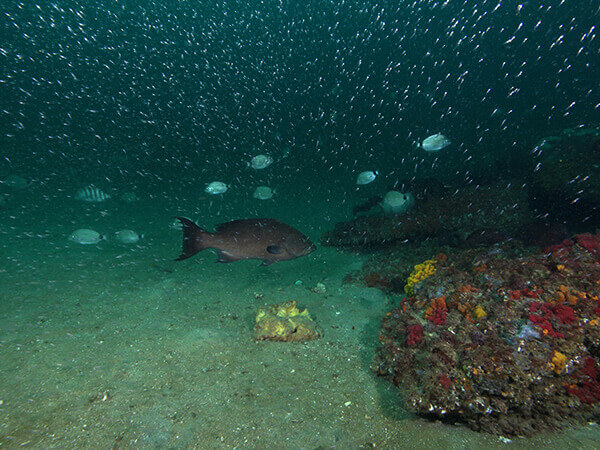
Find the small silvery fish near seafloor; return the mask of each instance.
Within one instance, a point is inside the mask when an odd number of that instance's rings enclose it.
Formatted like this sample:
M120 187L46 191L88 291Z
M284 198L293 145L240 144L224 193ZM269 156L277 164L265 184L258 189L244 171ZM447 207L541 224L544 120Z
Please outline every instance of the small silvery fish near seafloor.
M136 232L132 230L126 229L124 230L120 230L115 233L116 240L124 244L132 244L136 243L143 238L143 235Z
M255 189L253 196L256 199L262 200L266 200L271 199L276 191L267 186L260 186Z
M19 175L11 174L7 178L0 182L1 183L15 190L23 189L31 186L33 184L29 181Z
M205 189L205 192L212 195L222 194L226 192L228 188L228 186L224 183L219 181L215 181L208 184Z
M388 191L381 202L381 206L386 214L392 215L404 213L411 209L414 205L415 201L414 196L410 193L404 193L397 191Z
M120 196L120 200L126 203L133 203L139 200L140 200L134 192L125 192Z
M74 197L77 200L88 202L102 202L110 198L110 196L97 187L92 185L86 187L78 189Z
M445 135L438 133L433 135L432 135L423 140L421 147L424 150L428 152L436 152L446 147L452 143Z
M257 170L261 170L264 169L269 166L273 162L273 158L270 156L262 154L261 154L254 156L251 160L250 165L253 169Z
M373 182L378 174L378 172L368 171L364 171L358 175L356 182L357 185L365 185L370 183Z
M107 239L103 235L93 230L89 229L78 229L73 232L68 238L69 240L79 244L89 245L98 243L101 241Z

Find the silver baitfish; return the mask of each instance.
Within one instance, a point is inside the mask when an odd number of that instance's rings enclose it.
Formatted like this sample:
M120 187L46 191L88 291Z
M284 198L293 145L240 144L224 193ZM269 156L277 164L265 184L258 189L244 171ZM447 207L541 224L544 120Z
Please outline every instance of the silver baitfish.
M137 242L145 236L129 229L121 230L115 233L116 240L124 244L133 244Z
M125 192L120 196L120 200L126 203L132 203L136 202L140 200L134 192Z
M451 141L445 136L442 134L438 133L433 135L432 135L423 140L421 144L421 148L427 152L436 152L450 145Z
M255 190L253 194L253 198L261 200L266 200L271 199L276 192L276 191L267 186L260 186L255 189Z
M111 198L111 196L95 186L91 185L86 187L78 189L74 197L77 200L89 202L102 202L106 200Z
M205 189L205 192L212 195L222 194L226 192L228 190L228 186L224 183L219 181L215 181L208 184Z
M376 170L375 172L371 171L364 171L359 174L357 178L356 183L358 185L364 185L368 184L372 182L377 178L378 173Z
M250 162L250 166L254 169L259 170L265 169L266 168L273 163L273 158L270 156L262 154L260 154L253 157Z
M78 229L73 232L68 238L69 240L79 244L90 245L97 244L103 240L107 240L105 236L93 230L89 229Z
M0 183L5 185L15 190L23 189L31 186L33 183L20 176L15 174L11 174L4 180L0 182Z

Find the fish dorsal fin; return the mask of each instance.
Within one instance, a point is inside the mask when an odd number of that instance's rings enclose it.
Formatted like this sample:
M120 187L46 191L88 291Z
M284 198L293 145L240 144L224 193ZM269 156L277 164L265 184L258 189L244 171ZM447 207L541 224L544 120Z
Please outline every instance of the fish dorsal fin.
M281 246L277 245L268 245L266 249L269 254L275 254L273 255L281 254L283 250L283 249Z
M215 233L225 232L232 231L238 231L240 227L244 225L247 221L246 219L237 219L239 220L234 220L227 222L222 223L215 225Z

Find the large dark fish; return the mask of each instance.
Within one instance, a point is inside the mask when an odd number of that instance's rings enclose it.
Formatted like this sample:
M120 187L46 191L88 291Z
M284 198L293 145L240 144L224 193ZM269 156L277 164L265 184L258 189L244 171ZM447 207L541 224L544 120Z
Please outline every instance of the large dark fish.
M269 265L279 261L294 259L309 254L317 248L305 235L292 227L275 219L244 219L231 221L217 225L214 233L207 232L188 219L181 217L177 217L183 227L183 245L182 254L175 260L184 260L194 255L199 251L210 248L217 250L218 262L224 263L248 259L263 259L263 265Z

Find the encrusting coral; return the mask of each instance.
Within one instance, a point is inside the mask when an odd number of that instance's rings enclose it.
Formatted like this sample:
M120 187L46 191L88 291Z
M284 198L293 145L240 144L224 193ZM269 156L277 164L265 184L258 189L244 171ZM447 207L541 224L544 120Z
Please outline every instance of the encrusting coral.
M422 263L415 266L413 271L410 275L408 279L404 289L406 294L410 296L414 294L414 289L413 289L415 285L434 273L436 270L435 265L438 261L434 259L430 259L425 261Z
M320 336L320 332L311 317L307 309L301 310L297 307L297 301L288 301L279 305L267 306L259 309L255 318L254 336L256 340L289 341L306 341L318 338Z
M466 423L472 429L505 435L531 435L546 430L554 430L583 423L600 415L600 239L599 235L581 234L543 251L518 257L508 257L500 246L493 252L468 250L450 256L447 261L436 260L435 271L411 286L413 292L385 317L380 333L381 346L372 368L401 388L409 408L420 414ZM425 267L434 264L429 259Z

